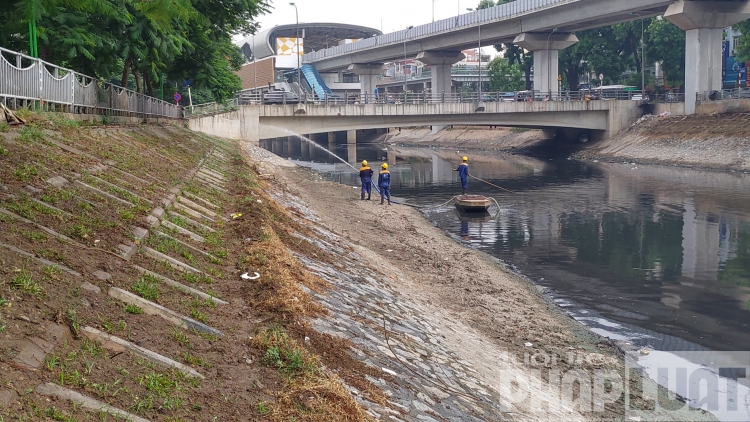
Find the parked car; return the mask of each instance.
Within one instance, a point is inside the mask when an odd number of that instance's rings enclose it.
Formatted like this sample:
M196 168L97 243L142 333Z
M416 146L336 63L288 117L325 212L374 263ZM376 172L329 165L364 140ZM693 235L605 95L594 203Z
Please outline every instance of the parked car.
M516 96L515 92L506 92L500 97L500 101L503 102L515 102L516 100Z
M296 104L300 103L300 97L292 92L288 92L284 90L275 90L267 92L263 96L263 103L266 104Z

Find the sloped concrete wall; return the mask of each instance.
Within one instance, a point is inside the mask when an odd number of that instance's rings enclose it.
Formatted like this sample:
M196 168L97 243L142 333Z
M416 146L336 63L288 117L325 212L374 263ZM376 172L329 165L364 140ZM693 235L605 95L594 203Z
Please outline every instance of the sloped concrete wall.
M240 140L253 143L254 145L258 145L259 135L259 115L257 107L245 106L236 111L190 118L188 122L189 129L210 135L224 138Z

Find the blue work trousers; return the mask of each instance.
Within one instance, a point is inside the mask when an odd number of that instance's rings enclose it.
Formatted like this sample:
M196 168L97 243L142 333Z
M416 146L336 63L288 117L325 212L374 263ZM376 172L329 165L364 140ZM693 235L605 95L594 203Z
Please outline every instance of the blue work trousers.
M363 180L362 185L361 193L364 194L366 193L368 197L371 195L372 187L372 182L370 181L364 182Z

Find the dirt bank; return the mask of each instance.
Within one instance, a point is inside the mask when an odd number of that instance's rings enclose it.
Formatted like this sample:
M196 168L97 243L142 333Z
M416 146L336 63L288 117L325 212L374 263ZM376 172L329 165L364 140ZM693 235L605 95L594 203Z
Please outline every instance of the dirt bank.
M736 113L701 116L677 116L666 118L660 118L656 116L646 116L627 131L609 140L596 144L574 156L579 159L618 160L636 161L646 163L735 171L750 171L750 113Z
M403 206L381 206L375 201L360 201L358 189L325 181L308 169L281 167L284 161L264 150L248 147L251 160L260 161L261 173L273 174L276 188L284 192L283 196L293 198L288 206L306 208L297 215L306 216L308 223L334 235L342 244L351 245L358 258L353 263L346 252L330 269L329 276L334 279L352 271L359 274L347 279L349 284L363 283L365 278L350 267L357 267L386 282L382 288L395 290L398 303L414 303L421 315L405 312L401 316L403 326L411 327L419 317L434 321L434 330L423 344L427 345L437 339L455 352L459 362L469 362L473 376L482 382L482 387L495 392L509 412L479 420L502 420L508 417L518 420L612 420L635 416L648 420L656 416L642 410L646 403L637 396L631 397L631 409L626 410L621 401L610 404L601 412L583 412L563 397L559 406L539 410L534 401L555 400L556 391L532 388L532 401L509 402L513 389L504 384L510 376L539 383L542 376L535 367L506 362L502 356L544 355L560 357L560 361L543 367L565 371L574 368L584 371L611 369L622 373L624 369L619 350L609 341L593 334L551 305L536 287L489 256L454 241L427 221L417 210ZM663 420L713 420L712 416L700 412L678 413L657 416ZM344 312L336 320L350 315L365 327L368 304L358 303L363 308ZM582 361L564 361L564 356L586 356ZM372 298L368 299L378 305L394 299ZM361 343L349 330L346 334L354 343ZM410 376L402 366L401 371L394 369L401 376Z
M447 127L436 134L432 134L430 128L401 129L400 133L397 129L392 129L387 143L405 146L418 146L422 147L431 146L442 148L451 148L469 150L504 151L528 148L543 140L541 131L517 128L497 127L491 128L484 126L479 127L455 126L453 128Z

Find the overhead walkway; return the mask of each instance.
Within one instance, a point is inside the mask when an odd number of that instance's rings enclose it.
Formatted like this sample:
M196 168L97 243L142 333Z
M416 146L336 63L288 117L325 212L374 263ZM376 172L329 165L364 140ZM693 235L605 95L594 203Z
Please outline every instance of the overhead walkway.
M314 94L319 98L324 98L333 96L333 93L329 87L325 83L321 76L317 70L313 65L308 64L304 64L300 69L303 75L313 91Z

